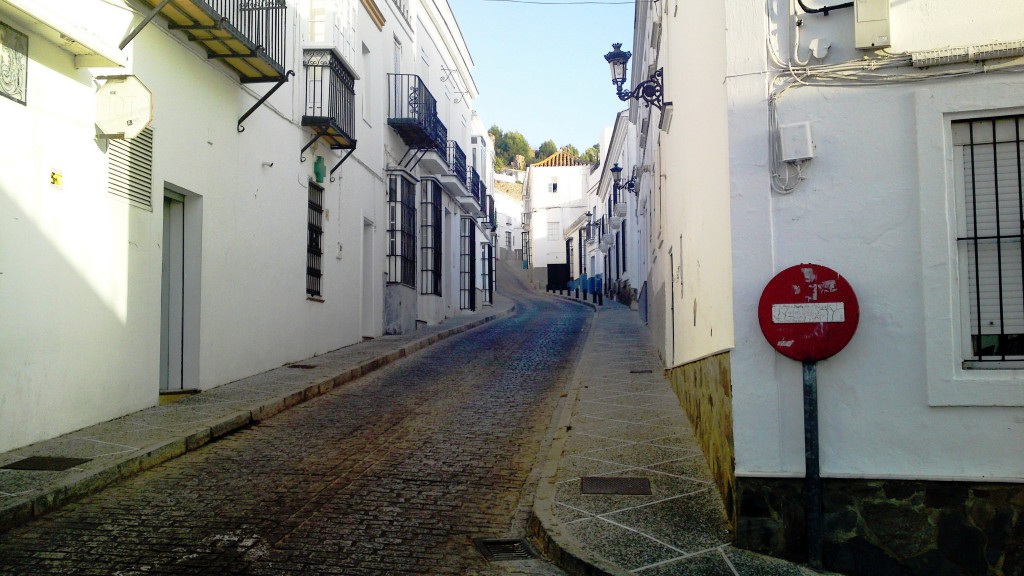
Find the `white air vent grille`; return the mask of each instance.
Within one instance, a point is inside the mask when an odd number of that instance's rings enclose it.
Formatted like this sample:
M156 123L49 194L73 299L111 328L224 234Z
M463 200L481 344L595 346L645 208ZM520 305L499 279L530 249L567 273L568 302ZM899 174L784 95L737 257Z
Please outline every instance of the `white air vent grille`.
M152 127L147 127L137 137L130 139L108 139L108 192L126 200L132 205L152 212L152 163L153 131Z

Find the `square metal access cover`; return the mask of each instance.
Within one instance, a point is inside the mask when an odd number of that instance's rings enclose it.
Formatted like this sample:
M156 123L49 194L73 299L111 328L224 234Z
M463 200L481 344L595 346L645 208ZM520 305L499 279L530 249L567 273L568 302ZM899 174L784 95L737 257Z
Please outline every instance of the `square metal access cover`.
M52 457L42 456L32 456L0 467L0 469L39 471L63 471L85 463L92 459L86 458Z
M652 495L650 479L641 477L582 477L581 482L581 493L586 494L631 495Z

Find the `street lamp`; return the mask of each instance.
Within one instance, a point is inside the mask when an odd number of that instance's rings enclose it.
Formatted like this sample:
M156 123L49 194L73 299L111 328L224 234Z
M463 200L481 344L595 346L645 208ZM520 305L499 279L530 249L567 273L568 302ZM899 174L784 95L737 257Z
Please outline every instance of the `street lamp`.
M605 55L604 57L609 64L613 83L616 87L616 92L621 101L626 101L633 99L642 100L648 107L652 105L661 110L666 103L662 102L664 87L662 82L663 74L663 69L659 68L647 80L640 83L633 90L624 90L623 87L626 81L627 63L631 56L630 52L621 51L621 43L612 43L613 50Z
M614 188L618 190L624 189L637 194L635 189L636 179L636 174L632 175L630 179L624 182L623 182L621 173L623 169L616 163L610 170L612 174Z

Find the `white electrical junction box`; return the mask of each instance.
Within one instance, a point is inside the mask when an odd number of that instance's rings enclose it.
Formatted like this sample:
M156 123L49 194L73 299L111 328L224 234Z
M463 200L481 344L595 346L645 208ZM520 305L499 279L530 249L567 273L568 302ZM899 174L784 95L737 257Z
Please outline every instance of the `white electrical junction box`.
M878 49L890 46L889 0L854 0L855 26L855 46L859 49Z
M780 146L780 153L782 162L799 162L808 160L814 157L813 143L811 137L810 122L805 122L779 126Z

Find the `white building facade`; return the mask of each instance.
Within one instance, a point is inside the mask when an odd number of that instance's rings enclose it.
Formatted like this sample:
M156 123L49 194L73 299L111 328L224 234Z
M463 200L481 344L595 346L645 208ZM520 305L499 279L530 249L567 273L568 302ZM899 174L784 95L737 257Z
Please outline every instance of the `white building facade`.
M794 265L816 263L836 270L853 286L861 308L858 331L844 351L817 364L824 525L823 560L826 569L873 575L882 568L921 574L972 568L997 572L1024 563L1019 547L1004 545L1015 531L997 516L1020 517L1024 475L1024 295L1020 260L1022 139L1024 104L1024 7L1009 1L903 3L873 0L823 9L806 3L749 1L674 7L674 3L638 4L630 87L663 70L661 108L631 101L639 207L651 224L647 271L649 324L681 401L691 415L731 517L739 545L800 560L808 558L803 481L805 466L801 363L778 354L762 335L756 312L764 287L775 274Z
M155 405L161 392L204 390L383 334L415 328L415 322L437 322L472 307L461 305L459 283L449 289L443 282L461 278L460 237L464 217L477 237L489 240L483 180L474 190L472 170L459 181L448 155L451 141L468 150L471 142L472 63L447 4L356 1L263 2L248 7L236 2L175 0L156 12L159 2L3 0L0 6L5 68L0 122L23 142L0 157L0 384L0 450L8 450ZM397 162L410 149L400 138L389 110L389 74L417 70L443 98L422 123L449 126L442 162L424 155L415 168ZM407 316L392 313L396 266L411 271ZM440 277L441 294L418 294L424 271ZM126 86L138 83L151 93L152 118ZM429 255L420 240L436 224L444 227ZM483 299L486 291L474 265L471 292ZM440 219L423 222L424 205L440 207ZM409 181L391 200L395 173ZM266 25L251 29L244 23L256 20ZM396 209L407 199L412 212Z
M496 248L499 259L510 260L515 265L522 261L522 248L523 228L522 224L523 206L523 183L516 181L514 177L497 174L494 181L493 197L495 205L497 223L496 234Z
M568 278L566 246L563 232L569 225L587 211L587 195L592 167L578 158L562 150L528 167L525 175L524 192L524 226L528 233L524 242L524 257L528 263L534 287L543 290L554 282L561 281L563 285ZM552 265L560 270L557 279L548 274ZM549 289L559 289L555 286Z

